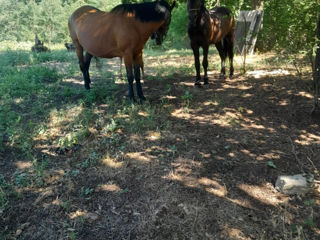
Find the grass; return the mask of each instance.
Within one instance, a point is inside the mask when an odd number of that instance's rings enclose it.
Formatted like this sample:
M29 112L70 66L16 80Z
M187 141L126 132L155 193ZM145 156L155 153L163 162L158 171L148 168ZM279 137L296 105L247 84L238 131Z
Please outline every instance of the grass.
M154 163L148 162L148 167L139 173L140 167L135 161L145 161L144 155L129 155L143 151L158 163L160 167L166 165L165 171L173 171L177 161L192 149L200 145L201 137L188 135L191 126L184 130L181 119L172 117L174 108L182 110L181 116L192 115L203 103L198 100L201 93L192 87L180 84L179 80L186 76L194 76L193 55L191 49L173 49L165 51L153 48L144 50L148 85L157 89L153 90L153 99L142 104L134 104L121 96L127 87L125 81L117 78L118 64L110 64L101 71L92 63L90 71L95 80L90 91L84 89L75 53L65 51L63 44L49 46L51 53L31 53L31 43L23 44L6 42L0 45L0 158L4 155L5 169L0 174L0 213L7 214L19 199L53 186L61 187L58 205L68 213L75 212L75 205L98 197L97 190L101 184L108 185L94 180L103 178L102 175L113 183L118 175L119 187L109 184L118 194L131 196L133 187L124 180L126 176L134 176L133 180L144 180ZM206 100L208 108L215 108L217 113L209 118L220 116L221 126L227 126L225 134L241 127L242 119L237 116L246 112L246 107L239 102L233 115L224 115L224 108L230 105L224 91L212 91ZM237 146L236 143L223 142L219 147L220 152L232 153ZM64 235L77 240L78 229L73 229L69 219L64 223L69 232ZM205 162L206 152L199 152L197 148L189 158L199 158ZM210 63L211 68L218 71L220 63L215 57ZM313 219L307 216L303 224L307 227L314 227ZM211 137L217 142L224 138L223 134L218 133ZM244 134L242 144L247 145L250 139ZM11 236L14 232L3 230L0 225L0 231ZM253 68L257 63L248 61L248 69ZM161 90L155 83L166 81ZM216 55L216 50L211 48L210 55ZM145 147L146 141L151 146ZM109 171L107 175L101 171ZM268 64L268 59L262 62ZM85 176L92 176L88 180ZM137 217L141 213L134 213ZM181 132L186 130L187 134Z

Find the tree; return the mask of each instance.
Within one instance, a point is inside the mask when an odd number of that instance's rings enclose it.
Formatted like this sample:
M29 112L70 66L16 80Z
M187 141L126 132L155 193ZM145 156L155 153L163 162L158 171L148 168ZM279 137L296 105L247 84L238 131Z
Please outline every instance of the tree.
M312 114L316 114L316 115L320 114L320 107L318 98L319 96L320 78L320 17L318 22L317 29L317 35L318 41L316 49L316 55L314 63L313 73L314 87L314 106L312 112Z

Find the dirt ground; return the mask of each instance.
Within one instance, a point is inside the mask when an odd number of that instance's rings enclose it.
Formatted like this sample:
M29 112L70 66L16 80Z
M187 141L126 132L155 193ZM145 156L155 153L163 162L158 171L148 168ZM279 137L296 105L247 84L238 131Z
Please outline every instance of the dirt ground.
M58 152L50 145L42 146L41 152L50 156L50 168L46 170L46 184L40 188L20 188L23 198L15 200L13 208L0 219L0 231L11 231L10 239L192 239L241 240L320 239L320 195L318 190L302 196L289 196L279 193L275 188L275 181L279 175L291 175L305 172L314 174L319 181L320 157L320 118L310 116L313 102L311 78L310 74L297 75L293 67L279 68L270 56L268 68L259 66L243 76L238 71L232 79L219 77L217 69L209 73L209 86L193 87L194 76L178 72L167 76L152 77L154 62L152 58L145 60L146 78L143 88L145 95L151 105L166 108L167 116L156 116L160 130L134 134L118 132L118 142L126 144L126 149L118 154L112 145L102 142L103 137L99 129L93 129L89 140L84 144L67 152ZM88 157L88 149L93 149L102 156L98 164L66 178L66 169L73 169ZM28 164L16 158L14 152L8 152L6 157L11 167L1 166L0 173L7 176L16 170L18 165ZM121 102L127 86L123 83L117 90ZM108 106L102 104L98 107L101 112L108 111ZM189 105L186 101L186 91L189 91ZM80 78L76 80L82 88L82 82ZM179 63L180 59L167 59ZM192 56L186 57L192 63Z

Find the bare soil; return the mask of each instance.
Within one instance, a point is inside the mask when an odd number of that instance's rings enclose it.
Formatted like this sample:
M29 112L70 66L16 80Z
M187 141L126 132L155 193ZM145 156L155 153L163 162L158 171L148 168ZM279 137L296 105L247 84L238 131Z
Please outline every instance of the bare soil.
M71 150L59 152L52 146L38 143L34 149L49 158L50 165L45 171L46 178L44 186L19 188L21 198L14 198L9 210L3 213L0 219L0 232L11 232L10 239L208 239L239 239L244 240L265 239L269 240L290 239L320 239L320 205L319 190L300 196L287 196L278 192L273 185L279 175L291 175L301 173L312 173L319 181L320 157L320 118L310 116L313 102L311 76L308 72L299 77L293 68L287 67L282 72L277 65L253 66L262 72L250 72L244 76L238 73L231 79L219 77L217 69L209 74L209 86L193 87L194 76L178 73L151 79L155 62L152 58L145 60L146 78L143 88L145 95L152 106L166 109L167 115L154 118L159 123L159 130L134 134L118 131L118 146L125 142L126 148L119 153L114 146L104 142L100 129L91 129L91 134L85 144ZM26 159L19 159L13 150L5 152L6 161L0 165L0 172L9 179L17 169L30 166ZM91 149L101 156L97 164L83 171L66 174L67 169L74 169L86 160ZM121 101L127 87L124 83L118 87L116 97ZM183 98L187 90L192 96L189 106ZM102 104L98 107L101 112L108 111L108 106ZM83 88L81 78L73 80ZM182 60L175 58L170 60L176 63ZM186 57L192 65L192 56ZM104 79L96 80L96 84Z

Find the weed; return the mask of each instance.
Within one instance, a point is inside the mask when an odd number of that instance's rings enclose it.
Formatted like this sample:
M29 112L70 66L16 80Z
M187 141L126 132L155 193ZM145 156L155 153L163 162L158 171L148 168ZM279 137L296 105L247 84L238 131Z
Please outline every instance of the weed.
M100 155L95 152L93 152L89 154L89 158L88 158L80 163L76 165L78 166L77 167L85 169L88 168L95 166L96 166L99 161L100 157ZM78 172L76 172L72 171L72 174L78 174Z
M14 174L15 184L19 186L23 187L27 186L31 184L31 180L29 176L25 173L20 173L16 171Z
M304 220L304 224L309 227L312 228L316 226L315 222L314 222L312 217L310 216Z
M56 141L56 143L61 150L72 148L80 144L80 142L87 138L90 134L90 132L88 128L82 128L84 129L80 129L77 131L66 134L66 136L58 138Z
M13 194L11 193L14 193L14 189L12 185L6 182L6 181L2 175L0 173L0 214L6 207L9 203L9 196Z
M169 146L172 156L174 156L175 155L177 151L177 147L174 145L170 145L172 146Z
M170 84L166 84L165 94L169 95L168 94L171 92L171 85Z
M130 192L129 191L129 189L128 188L124 188L126 189L121 189L123 190L119 191L119 194L122 194Z
M111 123L110 123L106 126L102 132L102 133L109 132L115 132L118 128L118 124L116 120L117 119L111 119Z
M80 196L85 197L89 196L94 190L95 189L91 188L87 187L89 188L81 187L80 192Z
M183 101L184 99L185 104L185 108L186 112L189 112L189 108L192 100L193 99L193 95L187 90L186 90L184 95L182 96L181 97Z
M75 232L72 231L69 235L69 236L71 240L75 240L76 239L76 235Z
M70 212L71 206L71 200L66 200L68 201L62 201L60 205L62 206L60 207L62 207L67 211L65 212Z
M44 175L44 170L47 166L48 164L48 160L46 159L44 159L40 162L36 161L38 160L36 158L32 163L36 173L35 180L36 183L40 186L41 186L45 183L43 181Z

